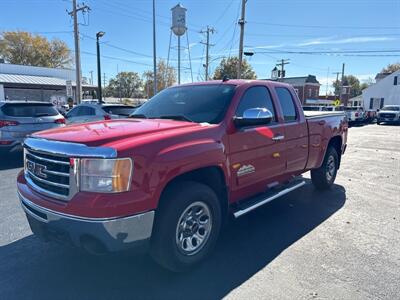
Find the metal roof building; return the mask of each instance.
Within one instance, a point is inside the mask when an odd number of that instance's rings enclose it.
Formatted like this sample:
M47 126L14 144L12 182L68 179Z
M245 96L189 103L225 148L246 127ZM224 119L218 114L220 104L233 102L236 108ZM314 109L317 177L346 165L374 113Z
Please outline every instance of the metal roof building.
M11 100L50 101L58 104L62 104L66 102L66 82L71 80L73 93L73 99L75 94L75 71L72 69L60 69L20 65L0 63L0 101ZM98 87L91 85L83 84L83 92L88 93L93 92Z

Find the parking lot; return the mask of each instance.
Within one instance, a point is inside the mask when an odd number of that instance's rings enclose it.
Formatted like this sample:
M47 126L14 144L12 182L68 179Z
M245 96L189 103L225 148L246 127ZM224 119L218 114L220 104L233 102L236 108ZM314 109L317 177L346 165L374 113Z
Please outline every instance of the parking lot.
M136 256L128 254L93 257L79 251L50 243L43 243L32 235L16 195L15 179L22 166L21 154L1 155L0 170L0 299L42 298L95 299L125 298L146 299L218 299L224 297L235 299L393 299L399 298L400 284L400 126L370 125L350 129L347 149L334 188L328 192L316 192L311 185L307 185L295 192L270 203L252 213L232 221L224 231L213 256L199 267L188 273L176 274L163 270L145 255Z

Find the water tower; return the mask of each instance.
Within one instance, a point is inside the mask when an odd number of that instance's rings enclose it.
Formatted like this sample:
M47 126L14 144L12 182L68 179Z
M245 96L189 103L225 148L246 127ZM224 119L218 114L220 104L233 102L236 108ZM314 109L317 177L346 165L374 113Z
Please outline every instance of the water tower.
M188 39L187 35L186 18L186 13L187 9L185 8L179 3L171 9L172 15L172 20L170 40L169 50L171 49L171 41L172 33L176 36L177 36L178 41L178 45L177 49L178 53L178 84L180 84L181 63L181 37L186 34L187 40L187 44L189 56L189 62L190 60L190 52ZM190 63L190 71L191 69L191 61ZM168 53L168 61L169 59L169 52ZM193 80L193 74L192 76L192 82Z

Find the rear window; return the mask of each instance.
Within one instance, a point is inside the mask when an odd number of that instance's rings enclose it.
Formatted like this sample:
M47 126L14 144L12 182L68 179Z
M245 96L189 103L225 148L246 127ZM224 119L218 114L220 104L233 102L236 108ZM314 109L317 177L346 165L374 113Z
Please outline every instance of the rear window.
M124 116L128 116L132 113L134 112L135 108L130 106L103 106L102 108L106 113L111 114Z
M13 117L37 117L50 116L54 116L58 115L57 109L51 104L46 103L42 104L30 103L7 103L2 107L2 111L5 115Z

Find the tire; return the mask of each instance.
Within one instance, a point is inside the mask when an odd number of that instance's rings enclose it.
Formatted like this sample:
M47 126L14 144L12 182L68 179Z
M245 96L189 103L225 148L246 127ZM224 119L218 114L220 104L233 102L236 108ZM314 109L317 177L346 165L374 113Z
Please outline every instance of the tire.
M155 225L151 241L150 253L154 260L167 269L176 272L182 272L187 270L204 260L211 252L215 246L220 232L222 222L221 205L215 192L209 187L200 183L190 181L186 181L169 188L163 195L156 216ZM196 212L202 213L197 216Z
M380 125L382 123L379 121L377 121L377 125Z
M324 160L320 168L311 170L311 176L312 182L317 190L325 190L330 188L333 184L335 180L338 168L339 162L339 157L337 152L335 148L331 146L329 146L325 155Z

